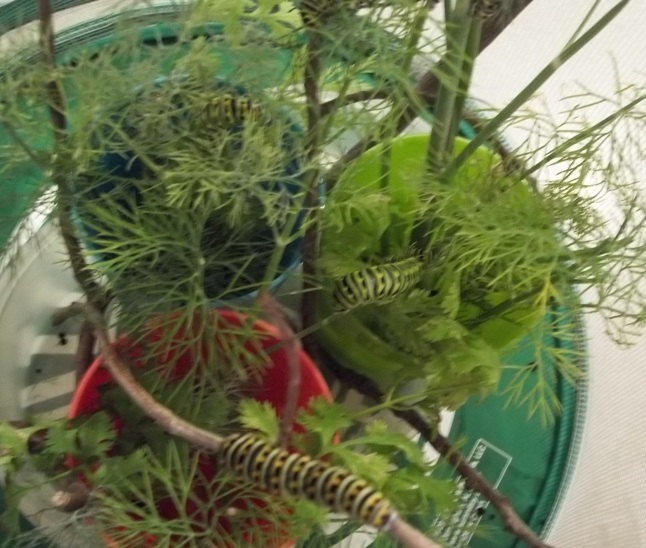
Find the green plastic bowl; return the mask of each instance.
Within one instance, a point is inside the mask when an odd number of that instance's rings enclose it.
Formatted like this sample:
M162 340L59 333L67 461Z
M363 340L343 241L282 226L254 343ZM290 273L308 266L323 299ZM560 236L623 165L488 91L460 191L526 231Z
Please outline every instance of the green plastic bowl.
M391 201L391 219L380 219L379 223L389 223L386 229L389 244L396 249L406 249L410 247L415 219L410 213L420 206L420 193L426 169L426 158L429 136L424 134L403 136L392 140L390 162L390 175L387 187ZM482 337L490 346L499 351L508 349L539 322L542 316L542 308L521 303L512 308L502 317L493 318L484 322L474 332ZM362 196L371 196L382 187L382 145L377 145L354 161L343 178L334 190L335 195L341 199L350 195L356 200ZM452 184L467 185L470 180L485 177L500 160L499 156L486 148L479 148L456 174ZM462 305L459 315L462 320L476 319L480 310L472 305ZM359 218L353 229L370 235L384 226L376 227ZM533 199L530 187L516 185L513 191L518 193L520 199ZM455 142L454 154L459 154L468 144L467 139L457 138ZM501 303L501 295L492 293L488 299L490 306ZM380 253L380 238L374 237L374 248L368 251L376 254ZM322 248L325 253L325 233ZM326 329L334 329L333 323Z

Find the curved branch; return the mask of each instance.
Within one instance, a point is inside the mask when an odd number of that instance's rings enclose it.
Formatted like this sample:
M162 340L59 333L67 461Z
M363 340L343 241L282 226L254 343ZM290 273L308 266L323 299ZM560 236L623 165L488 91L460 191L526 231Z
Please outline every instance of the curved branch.
M299 391L301 384L301 370L298 360L298 353L301 347L300 341L297 337L287 321L279 303L266 291L262 291L258 298L258 304L266 313L271 323L277 327L281 336L285 343L289 373L289 378L286 388L286 401L280 425L278 444L283 450L288 447L292 429L297 412Z
M321 117L326 117L338 109L355 103L373 100L386 99L390 98L393 91L391 88L382 88L380 89L376 89L362 90L342 96L336 97L321 104Z
M431 424L420 414L413 409L397 411L393 410L394 414L405 421L433 446L453 467L459 476L463 478L469 487L484 496L496 510L502 519L508 531L527 543L530 548L551 548L549 544L544 543L532 529L516 513L508 498L493 487L489 481L470 465L468 461L454 448L446 438L437 433ZM327 356L326 364L343 383L375 401L382 401L384 397L379 388L369 379L357 373L344 368Z
M536 534L516 513L509 499L492 486L490 482L480 473L472 467L469 463L452 445L447 438L435 432L421 414L413 410L393 411L396 415L404 420L422 435L451 465L455 470L466 482L468 487L482 494L494 507L502 519L507 530L532 548L551 548L551 546L543 542Z
M65 487L55 492L51 498L51 503L53 507L60 511L71 512L77 511L87 505L91 496L91 491L89 487L85 482L75 478L70 481Z
M122 390L152 419L170 434L181 438L195 445L216 453L221 448L222 440L220 436L198 427L178 416L169 409L161 404L148 392L142 387L112 345L104 320L102 312L90 303L86 308L86 314L89 321L93 324L98 340L101 345L106 367Z
M86 294L90 301L102 307L107 305L108 298L103 289L96 281L88 268L83 256L82 247L76 235L75 228L72 220L70 203L72 194L66 175L60 168L61 163L59 158L54 165L52 179L58 188L57 199L58 221L71 264L74 277ZM52 9L50 0L38 0L39 18L39 35L42 55L45 67L51 70L50 78L46 84L46 91L48 99L48 104L54 135L55 152L57 156L62 154L67 137L67 121L65 113L65 97L60 83L55 73L56 67L54 44L54 31L52 21Z
M100 342L103 346L102 350L106 365L116 382L133 401L140 407L143 412L156 422L170 434L183 439L196 446L215 453L221 449L223 438L215 434L202 429L186 421L158 402L137 381L112 345L101 312L89 304L86 309L86 315L93 324ZM384 531L408 548L440 548L440 546L404 521L399 516L395 515ZM58 495L61 505L65 504L69 497L67 493L62 492Z
M429 539L416 529L400 518L397 518L392 521L386 532L393 538L398 541L403 545L412 548L440 548L442 546Z

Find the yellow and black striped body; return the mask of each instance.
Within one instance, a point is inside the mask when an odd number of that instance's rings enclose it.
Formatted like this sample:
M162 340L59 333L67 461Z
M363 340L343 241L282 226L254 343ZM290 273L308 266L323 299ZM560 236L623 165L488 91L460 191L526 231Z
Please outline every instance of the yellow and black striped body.
M390 301L412 289L420 281L422 264L417 258L410 258L395 262L366 267L346 275L335 281L333 293L334 308L338 311L346 311L363 305L385 303Z
M264 109L257 103L246 96L229 93L222 93L211 99L205 106L202 113L202 119L205 124L210 126L237 125L242 124L249 119L260 120L265 114Z
M225 438L218 454L218 464L239 479L255 485L271 493L305 498L324 506L336 512L344 512L365 524L381 529L389 525L396 515L395 510L383 494L344 468L320 461L303 454L289 452L274 446L250 433L233 435Z

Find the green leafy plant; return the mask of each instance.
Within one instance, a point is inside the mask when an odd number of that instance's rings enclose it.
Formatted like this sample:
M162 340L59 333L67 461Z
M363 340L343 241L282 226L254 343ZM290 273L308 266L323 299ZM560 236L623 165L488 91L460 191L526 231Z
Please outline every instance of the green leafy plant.
M602 312L619 343L643 327L646 301L639 283L644 273L644 205L630 172L630 154L644 143L623 140L623 123L643 134L643 87L622 85L611 100L586 93L569 98L572 116L560 124L522 107L560 66L588 44L630 1L620 0L593 24L588 24L597 4L566 46L511 103L495 111L473 107L469 82L487 35L500 32L528 1L445 0L442 20L431 19L433 3L408 0L333 2L326 0L208 0L157 13L128 12L111 20L112 42L80 46L63 34L54 50L50 3L41 0L41 43L3 49L0 79L0 188L7 197L23 178L30 181L17 215L2 224L20 228L3 245L2 256L9 266L19 265L26 212L36 203L58 227L86 302L63 312L83 314L84 338L76 357L83 367L90 364L97 339L115 384L100 390L100 410L82 420L50 422L34 417L23 430L2 424L0 438L11 522L15 529L19 499L31 486L52 483L64 493L80 474L88 483L80 513L91 519L93 532L126 547L152 537L155 546L242 546L259 537L269 547L293 537L302 546L331 546L362 525L344 516L335 532L323 530L328 514L306 497L274 496L241 479L236 468L204 472L228 436L246 429L270 444L297 451L369 480L400 512L375 538L385 545L407 518L433 536L427 516L449 515L456 505L455 484L440 480L412 437L382 421L383 413L401 414L505 515L507 528L530 546L545 546L470 468L436 430L439 412L498 389L549 423L560 405L550 388L551 362L569 380L580 378L575 351L554 347L546 330L573 338L572 319L586 311ZM295 413L299 379L295 359L302 341L323 368L376 401L356 413L340 402L312 399L307 412ZM282 352L290 370L284 410L249 398L252 385L268 373L270 351ZM519 365L509 385L499 388L502 355L523 339L536 349L533 369ZM302 284L283 291L303 302L296 320L270 295L302 257ZM527 146L512 151L497 140L508 128L529 123ZM280 343L270 350L252 326L260 317L278 329ZM245 318L232 327L211 321L214 305L244 312ZM403 138L398 135L418 115L430 123L426 134ZM586 120L586 107L605 100L613 111L601 120ZM127 334L139 354L131 355L111 338L108 327ZM411 75L428 52L437 62L415 83ZM609 220L599 209L600 195L616 204L617 218ZM31 465L43 474L30 482L19 477ZM440 38L429 38L424 28L435 25ZM139 18L152 17L153 26L142 29Z
M409 374L440 376L440 386L461 367L475 374L476 364L482 369L460 389L454 385L447 401L434 396L426 404L457 406L470 394L484 392L496 386L500 369L495 355L522 339L556 303L565 316L584 309L604 312L617 341L625 341L628 325L642 325L644 304L638 284L644 208L622 168L597 159L604 145L616 150L612 128L619 123L644 119L637 107L644 98L633 86L626 87L625 105L597 124L587 124L584 117L548 130L543 120L534 119L534 134L569 135L562 144L530 168L531 152L503 150L500 157L478 147L504 128L533 115L518 109L556 69L555 63L546 67L534 81L493 118L486 110L465 114L464 106L482 25L492 16L502 16L514 3L500 2L486 17L468 2L445 3L445 51L437 68L438 90L430 138L404 138L393 145L378 145L349 166L338 180L323 215L322 254L319 263L322 279L340 280L354 275L356 299L366 305L346 312L356 318L331 317L331 324L320 332L322 344L335 346L335 358L384 385L409 380ZM378 284L361 269L373 269L408 254L417 255L425 266L418 285L394 301L380 298ZM549 421L558 405L550 394L538 390L526 396L522 385L530 376L522 369L508 389L518 401L529 401L531 412L539 411ZM626 6L620 2L587 31L576 34L559 57L559 63L575 54ZM385 354L383 364L359 357L359 346L368 340L377 348L383 341L401 352ZM597 198L600 194L612 195L617 203L620 227L600 215ZM477 137L467 143L454 142L462 115L476 121ZM552 163L561 170L539 193L533 185L532 174ZM579 376L573 361L563 356L553 361L569 379ZM359 323L371 331L355 338L356 352L344 342L344 332L360 330ZM328 304L320 305L320 317L331 316L334 302L333 283L328 285ZM534 341L541 355L555 355L536 331ZM614 314L607 314L604 301L611 292L616 296ZM583 305L570 288L584 287ZM621 280L611 272L622 269ZM431 378L423 386L433 389ZM386 283L397 283L385 275Z

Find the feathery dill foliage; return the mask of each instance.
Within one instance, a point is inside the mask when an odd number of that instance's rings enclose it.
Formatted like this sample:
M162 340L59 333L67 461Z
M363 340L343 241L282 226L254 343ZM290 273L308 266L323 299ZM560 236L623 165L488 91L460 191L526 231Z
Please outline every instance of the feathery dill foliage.
M222 44L216 37L156 48L140 49L135 30L124 21L118 28L122 35L118 45L95 54L79 52L73 65L62 63L54 73L26 64L2 83L15 100L2 120L26 138L23 147L13 139L2 143L3 167L17 181L26 165L40 165L47 176L35 178L34 197L49 186L52 169L68 178L73 190L73 215L93 273L111 288L118 310L114 323L139 349L131 355L127 345L123 352L142 367L133 369L143 387L179 415L200 426L220 432L239 427L233 407L257 378L267 359L250 321L233 327L214 322L209 310L214 302L257 289L277 274L265 271L272 258L294 242L303 229L288 230L300 214L302 197L299 176L308 166L301 164L303 133L302 95L293 87L302 81L302 44L293 46L290 69L276 69L266 37L247 23L238 25L239 8L247 5L236 1L208 16L216 2L203 2L190 15L182 34L207 21L225 18L228 54L217 53ZM207 457L168 437L115 389L102 392L102 409L125 419L118 433L104 414L92 422L93 437L85 438L83 426L53 425L46 452L57 474L68 475L61 467L62 454L74 454L95 488L91 502L81 513L92 517L97 535L105 529L118 544L141 541L142 536L154 535L156 546L244 545L252 536L262 534L263 542L303 536L325 517L322 511L300 501L266 500L267 508L255 504L265 496L210 471ZM337 21L345 30L333 29L324 54L326 88L342 95L372 85L378 70L397 66L401 55L392 48L386 57L376 48L364 51L377 35L374 23L356 26ZM52 76L64 84L70 139L54 150L47 121L45 84ZM392 477L391 494L409 492L405 499L413 510L419 493L416 485L426 485L422 502L446 495L420 465L416 474L402 471ZM338 110L326 120L325 147L338 139L339 132L348 128L366 134L371 126L364 108ZM244 95L261 108L261 115L230 126L216 116L227 94L237 100ZM385 481L389 455L359 455L346 448L343 462L354 470L368 465ZM365 33L358 56L368 56L344 71L337 65L339 37L351 49L359 32ZM254 60L253 66L238 61L233 68L222 67L227 54ZM271 14L260 11L248 16L272 27ZM284 46L294 37L283 26L279 39ZM310 422L311 431L330 428ZM90 526L69 522L69 529ZM117 453L105 457L107 446ZM224 82L236 82L230 90Z
M540 374L533 376L531 368L521 368L506 390L515 402L527 403L531 413L539 412L546 423L560 407L547 382L548 370L554 362L561 373L573 380L580 378L582 357L574 318L584 310L600 311L606 317L610 334L619 342L625 342L643 326L645 305L643 281L645 204L639 194L636 177L629 167L639 149L644 117L638 109L622 112L623 107L641 99L638 90L627 87L614 106L614 118L601 126L580 117L550 128L539 117L523 111L508 121L508 125L534 123L528 143L542 135L555 135L558 140L545 146L558 152L541 161L542 150L529 147L513 152L526 163L528 169L504 174L505 162L457 176L451 182L426 177L423 184L413 176L408 183L421 190L422 199L409 208L413 218L424 219L407 238L405 230L388 239L387 255L379 246L402 210L401 195L375 187L354 188L351 182L341 182L325 210L322 268L334 279L371 264L386 264L392 255L423 247L427 269L422 290L416 289L399 302L370 306L354 312L365 323L371 323L375 332L407 353L412 371L419 366L416 356L431 366L433 382L442 374L442 362L432 345L448 339L459 339L468 346L462 332L495 348L508 346L504 331L515 331L514 339L523 334L541 317L556 312L557 317L529 332ZM551 169L539 179L546 182L539 193L531 192L523 179L544 165ZM477 358L471 353L460 358L442 349L443 356L471 371ZM490 360L490 376L477 379L481 389L495 385L499 366ZM526 389L526 380L540 378L531 389ZM556 335L567 348L553 346ZM610 161L600 153L613 150ZM454 391L453 406L462 402ZM366 207L357 206L353 199L358 197ZM467 385L463 398L475 387ZM443 331L430 329L441 324ZM629 125L631 138L625 135Z
M521 367L506 388L512 403L527 404L530 414L539 413L544 422L550 422L559 408L558 398L551 392L549 379L552 363L567 379L576 380L584 373L578 368L583 359L575 318L583 311L599 311L606 318L609 332L618 342L625 343L644 326L646 303L644 291L646 205L639 193L636 174L630 169L641 145L638 135L643 134L644 111L621 109L640 98L639 91L626 86L611 107L611 119L602 125L586 119L582 105L575 116L557 125L533 112L521 112L507 121L509 126L530 124L527 145L513 152L528 168L505 173L508 164L495 158L457 173L451 181L424 176L421 182L418 168L412 166L404 183L420 191L406 202L397 185L393 191L376 184L356 186L351 169L328 202L324 215L321 268L333 280L369 265L387 264L394 257L416 252L426 267L420 286L395 302L375 303L351 312L382 338L408 355L411 373L427 365L427 405L458 405L470 394L496 385L500 366L490 349L504 350L512 340L526 334L535 354L535 368ZM540 169L541 191L532 191L525 179ZM449 379L456 381L445 400L433 389L449 385ZM540 150L531 144L545 141L544 136L555 136ZM358 171L376 169L365 162ZM403 184L390 175L390 185ZM489 367L473 368L478 360ZM536 325L541 316L552 319ZM486 119L487 110L476 113ZM465 390L458 388L462 377ZM470 351L456 354L457 348Z
M67 175L75 191L75 216L96 276L105 276L120 307L118 325L140 344L138 361L147 366L163 363L166 374L142 376L139 380L153 395L191 422L218 431L232 421L227 409L236 402L242 383L255 381L267 358L249 324L227 327L208 320L212 301L260 287L274 242L281 236L284 247L294 235L282 233L284 224L298 213L299 171L295 119L283 101L263 94L251 78L244 82L244 90L267 110L272 126L253 120L232 131L203 119L210 103L228 90L218 89L214 75L220 60L199 40L183 59L185 45L145 52L135 49L135 40L121 41L118 51L78 58L74 67L62 66L54 76L64 82L67 99L70 140L54 152L47 122L45 83L50 75L38 67L23 66L2 83L8 93L1 120L25 139L24 148L8 139L2 141L3 185L22 179L35 154L47 175L53 167ZM107 523L127 526L111 534L116 541L139 540L144 531L157 537L156 545L204 546L205 538L218 544L243 545L255 526L254 516L272 527L279 516L293 514L289 534L297 537L302 505L288 504L276 515L276 500L268 511L252 504L252 490L228 487L226 482L197 468L198 455L184 443L171 440L120 397L119 415L131 418L130 432L137 435L136 440L120 440L120 449L145 446L116 459L104 458L103 444L91 456L100 466L90 474L98 496L90 508L99 528ZM245 508L242 517L229 517L231 497ZM165 73L179 85L154 86L154 79ZM167 382L173 366L184 369L180 381ZM263 532L263 538L285 534L280 525ZM51 182L36 179L34 198ZM57 455L73 451L74 443L56 447ZM156 507L160 492L167 495L167 509ZM297 162L286 177L284 170L290 162ZM106 441L114 440L114 432L105 431ZM106 174L106 165L120 173ZM184 516L182 523L169 517ZM312 517L303 520L311 527Z
M283 110L273 109L269 99L249 93L262 111L258 119L235 120L233 124L223 123L220 103L233 96L232 109L239 108L234 102L243 100L241 92L211 83L196 82L188 76L180 75L151 88L150 82L137 98L132 85L128 95L136 99L119 108L109 109L90 122L92 128L76 139L74 154L78 161L79 218L87 227L95 269L111 278L116 291L149 291L166 302L177 302L182 295L206 302L257 288L263 280L264 270L279 235L289 241L295 238L293 234L280 234L288 221L298 213L300 167L297 134L300 130ZM82 108L92 111L103 103L87 106ZM112 175L104 175L106 168L114 171Z
M295 248L309 221L303 210L302 174L312 167L303 161L306 118L302 88L306 58L300 19L293 3L243 0L204 0L175 15L180 41L142 48L138 30L127 18L117 23L118 43L104 50L59 56L59 67L53 71L28 58L6 54L0 86L0 190L7 197L24 177L32 181L26 202L33 203L50 185L52 172L67 178L73 189L73 216L93 273L112 290L118 309L114 323L139 349L124 348L142 385L177 414L199 426L224 433L245 427L273 440L279 427L272 409L243 400L268 361L251 319L238 325L223 325L210 311L214 304L264 287L290 264L279 257ZM645 270L644 209L628 166L642 145L644 113L635 108L644 90L623 86L615 99L580 95L568 121L555 123L534 112L513 111L499 128L531 125L526 148L513 151L523 167L515 170L495 156L478 153L464 162L448 181L442 174L449 151L440 151L431 176L425 165L425 143L400 178L397 172L396 121L414 89L409 74L418 52L445 55L447 44L420 36L422 26L431 24L422 1L364 1L326 12L316 24L322 39L322 97L342 101L350 93L387 86L390 96L330 109L322 119L320 150L310 156L323 163L323 153L338 154L360 136L381 142L373 159L371 184L355 185L351 166L327 198L321 221L320 286L328 290L339 278L366 267L416 260L421 264L419 281L384 304L364 297L364 305L338 316L322 295L320 319L348 327L341 342L351 347L353 333L372 338L374 357L361 347L367 371L390 358L399 368L391 385L382 377L389 399L362 416L414 402L432 415L496 388L501 373L500 354L527 333L535 351L535 369L520 366L506 389L512 403L525 404L547 422L560 404L551 390L552 361L572 381L581 375L572 319L582 310L601 310L617 340L643 325L646 302L642 281ZM72 453L95 487L90 505L82 511L121 546L152 535L156 546L246 545L257 535L269 546L281 539L319 533L325 512L303 501L271 499L216 472L207 456L168 436L141 413L118 389L102 390L102 412L85 424L36 424L52 428L43 454L32 460L50 475L68 475L61 456ZM294 446L315 456L328 458L370 478L410 517L433 504L440 514L454 503L449 486L432 477L419 447L376 420L358 429L344 408L316 402L312 414L298 417L308 433L293 435ZM69 139L55 149L48 121L46 82L60 80L66 96ZM2 428L3 464L13 472L23 468L26 440ZM613 112L603 124L585 119L585 102L606 101ZM393 386L422 378L420 394L398 396ZM457 65L446 62L438 74L451 93L466 92L450 87ZM215 21L224 23L224 35L194 37ZM536 193L526 181L537 171L545 185ZM459 42L456 28L443 28L449 45ZM511 4L504 1L494 17L505 18ZM127 418L116 430L107 413ZM16 500L29 485L11 485ZM90 529L76 516L66 526ZM393 447L407 466L394 466ZM600 202L612 204L612 213L599 211Z

